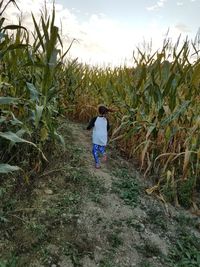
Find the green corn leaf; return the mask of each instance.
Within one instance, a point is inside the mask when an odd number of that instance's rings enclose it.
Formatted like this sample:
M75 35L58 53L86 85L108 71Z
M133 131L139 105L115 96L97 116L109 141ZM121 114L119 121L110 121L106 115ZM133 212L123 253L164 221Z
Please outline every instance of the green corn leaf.
M7 164L0 163L0 173L7 174L5 173L9 173L14 171L18 171L22 168L17 167L19 166L14 166Z
M35 144L20 137L16 134L13 132L10 131L6 132L0 132L0 137L4 138L12 142L16 143L20 143L25 142L23 143L28 143L36 147L36 145Z
M60 143L63 145L63 146L65 150L65 141L62 135L58 134L55 130L54 133L54 134Z
M40 43L39 43L42 47L43 51L45 51L45 46L43 40L43 38L40 32L39 26L38 26L34 16L33 15L32 13L32 17L34 24L37 34L37 36L39 39Z
M38 101L39 97L39 95L38 91L35 86L31 83L27 82L26 84L28 89L29 89L31 100L36 101L34 100Z
M182 114L183 114L191 102L192 101L186 101L184 102L183 102L181 106L174 112L169 116L161 121L161 126L167 125L176 119Z
M54 26L52 29L50 39L48 43L47 52L46 50L47 54L47 62L50 63L50 60L52 56L52 52L53 54L55 49L58 36L58 27Z
M10 141L14 143L27 143L33 146L38 149L41 153L44 159L47 161L47 160L45 156L41 150L41 149L36 146L36 144L34 144L34 143L24 139L18 136L18 135L14 133L9 131L10 132L0 132L0 137L1 137Z
M44 108L44 107L45 106L41 105L42 106L36 105L36 108L34 112L33 111L34 117L34 119L35 127L38 128L40 120L41 120L42 115Z
M42 23L42 28L43 30L46 43L48 44L49 40L48 25L49 27L49 18L46 24L42 15L41 19Z
M11 122L12 125L23 125L23 122L22 122L16 118L14 114L11 112L12 119Z
M171 73L166 81L164 88L163 95L164 96L169 95L172 85L173 81L175 78L175 74L173 73Z
M18 25L8 25L6 26L1 29L2 31L9 30L15 30L22 29L26 31L27 33L27 29L25 27Z
M5 20L5 18L1 18L0 21L0 30ZM3 2L3 1L2 0L2 2Z
M12 104L16 104L17 103L19 99L18 98L10 97L0 97L0 105Z

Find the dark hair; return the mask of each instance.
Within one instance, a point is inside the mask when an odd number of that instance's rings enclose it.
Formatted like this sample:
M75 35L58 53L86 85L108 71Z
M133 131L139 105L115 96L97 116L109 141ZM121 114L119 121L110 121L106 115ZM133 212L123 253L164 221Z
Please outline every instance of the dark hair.
M109 109L104 106L99 106L99 110L98 108L100 114L103 115L109 112Z

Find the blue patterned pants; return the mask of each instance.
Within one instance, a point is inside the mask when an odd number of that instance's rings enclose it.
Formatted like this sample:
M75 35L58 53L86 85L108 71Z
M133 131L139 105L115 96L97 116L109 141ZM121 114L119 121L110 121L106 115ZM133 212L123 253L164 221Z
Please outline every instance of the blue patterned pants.
M99 153L103 155L105 154L105 146L101 146L96 144L93 144L92 154L93 154L95 161L96 164L99 164L99 155L98 157Z

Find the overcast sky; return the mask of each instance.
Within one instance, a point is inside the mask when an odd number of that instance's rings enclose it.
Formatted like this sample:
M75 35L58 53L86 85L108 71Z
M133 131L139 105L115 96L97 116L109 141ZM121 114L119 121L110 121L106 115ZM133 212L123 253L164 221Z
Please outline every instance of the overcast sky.
M193 40L200 25L199 13L200 7L200 0L129 0L56 0L55 2L57 23L58 27L62 23L63 40L67 45L74 37L77 41L69 52L72 57L78 57L80 61L93 64L121 64L131 61L132 53L136 46L140 46L145 41L147 44L152 39L153 49L157 49L162 46L163 39L169 29L168 36L175 41L181 33L183 39L187 36ZM32 11L35 15L40 12L41 7L44 3L44 0L15 0L23 13L23 25L28 27L31 23L30 11ZM14 22L17 16L17 10L10 6L7 12L9 21ZM53 1L47 0L47 4Z

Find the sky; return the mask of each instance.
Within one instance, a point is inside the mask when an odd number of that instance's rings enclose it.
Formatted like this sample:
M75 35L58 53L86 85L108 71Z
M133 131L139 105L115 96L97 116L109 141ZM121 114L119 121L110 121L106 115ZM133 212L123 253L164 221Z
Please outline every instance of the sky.
M77 58L81 62L94 65L107 66L114 66L126 64L131 64L132 60L133 51L136 51L137 47L144 48L144 44L152 43L152 50L155 51L162 47L163 41L167 34L168 38L175 42L181 34L181 40L185 40L186 36L193 41L200 26L199 9L200 11L200 0L103 0L55 0L56 18L56 23L62 31L62 39L66 49L72 40L76 40L73 44L68 56L72 58ZM23 14L23 25L31 29L32 20L30 14L31 10L35 16L39 16L42 6L44 6L44 0L15 0ZM19 13L15 7L10 5L7 11L7 23L15 23ZM52 6L52 0L46 0L49 10Z

